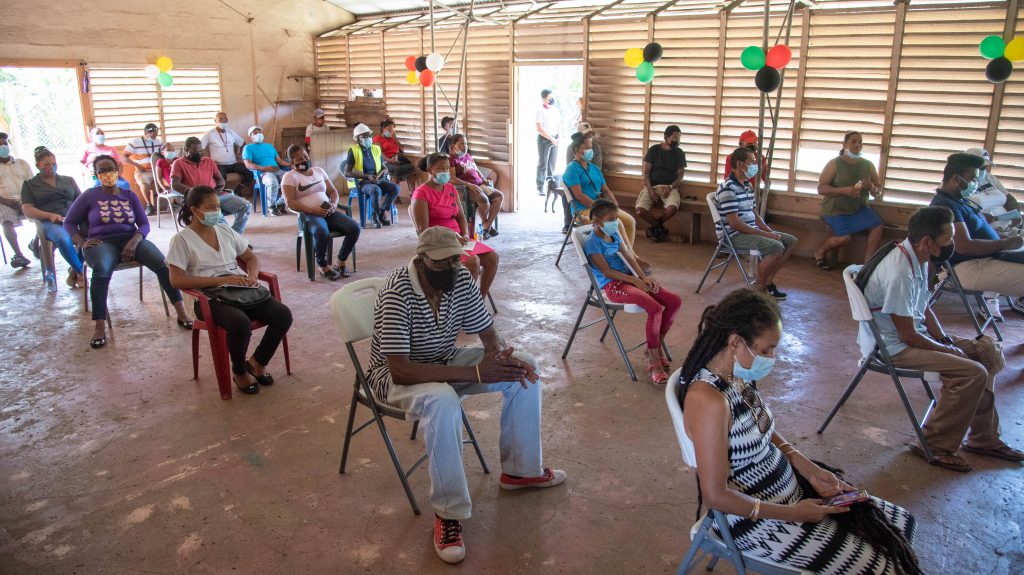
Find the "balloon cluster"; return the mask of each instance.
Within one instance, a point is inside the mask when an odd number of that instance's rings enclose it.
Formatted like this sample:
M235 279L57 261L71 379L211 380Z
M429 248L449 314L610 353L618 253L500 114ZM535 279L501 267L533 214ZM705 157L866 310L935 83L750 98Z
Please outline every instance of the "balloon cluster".
M157 81L163 87L170 87L173 83L173 78L170 72L173 68L173 62L168 56L162 56L157 59L155 64L147 65L144 70L146 77Z
M655 42L651 42L642 49L638 48L630 48L625 53L624 59L626 64L632 68L636 68L636 76L639 81L643 83L649 83L654 79L655 73L653 63L659 60L663 55L663 49L661 45Z
M1024 37L1016 37L1007 44L1000 36L993 35L985 38L979 45L981 55L990 61L986 67L986 78L993 83L1001 83L1007 81L1013 70L1012 62L1019 62L1024 61Z
M436 78L436 74L442 70L445 64L444 57L437 53L432 53L425 56L408 56L405 60L405 66L408 71L406 75L406 80L408 84L413 85L418 83L425 87L429 87L433 85Z
M755 76L755 86L763 93L770 93L778 89L781 83L781 75L779 71L789 64L793 54L789 47L783 44L779 44L770 49L766 54L759 46L748 46L741 52L741 63L746 69L757 72Z

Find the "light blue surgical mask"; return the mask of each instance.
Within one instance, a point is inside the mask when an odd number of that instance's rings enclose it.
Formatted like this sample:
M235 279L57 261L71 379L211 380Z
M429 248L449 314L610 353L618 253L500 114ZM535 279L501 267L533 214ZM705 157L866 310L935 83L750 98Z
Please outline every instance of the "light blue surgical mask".
M371 147L372 143L372 139L370 138L359 138L359 143L362 148L368 149Z
M217 225L221 221L222 217L222 212L218 209L219 210L208 212L203 212L203 217L202 222L205 226L209 226L211 227Z
M977 179L978 184L979 188L988 182L988 170L979 170L979 175Z
M222 130L226 131L228 129L229 125L227 122L221 122L223 123L218 123L218 127Z
M747 179L752 179L758 174L759 168L757 164L753 163L748 166L746 170L746 175Z
M734 359L733 375L741 379L752 381L758 381L769 375L773 368L775 363L775 358L762 356L756 354L752 352L744 340L744 345L754 358L753 362L750 368L743 367L738 361Z
M169 161L174 160L177 156L177 152L175 151L168 151L164 153L164 157Z
M846 156L851 159L857 159L861 158L862 154L858 153L854 153L846 149L845 154Z
M434 178L435 182L442 185L449 183L451 176L450 172L440 172L436 174L435 173Z
M962 177L958 176L961 180L967 183L967 188L960 190L961 197L965 199L969 198L975 194L978 188L978 181L968 181Z
M106 138L104 134L99 134L94 137L94 142L98 145L104 145L106 140Z
M602 231L606 234L610 236L617 233L619 228L619 222L618 218L613 220L607 221L602 223Z
M252 135L252 139L254 143L262 143L264 140L264 134L260 133L259 133Z
M0 145L0 158L8 158L10 155L10 149L9 145L5 144L4 145Z
M582 156L584 160L588 162L592 161L594 157L594 153L593 149L588 149L583 152Z

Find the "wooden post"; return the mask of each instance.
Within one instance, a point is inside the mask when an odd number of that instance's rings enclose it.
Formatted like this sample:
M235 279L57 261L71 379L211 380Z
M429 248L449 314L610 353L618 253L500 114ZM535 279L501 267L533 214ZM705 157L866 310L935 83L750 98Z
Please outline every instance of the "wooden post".
M794 113L791 146L791 159L786 190L790 192L795 192L797 161L799 151L806 75L809 59L809 35L811 24L811 12L805 5L801 10L801 55L794 101Z
M890 75L884 119L879 166L878 171L883 191L886 184L886 177L891 146L891 140L899 78L902 49L906 20L906 12L908 0L895 0L896 16L893 38L890 67Z
M1005 82L994 85L993 97L985 137L985 149L989 151L990 156L994 156L997 143L998 127L1005 91ZM1019 0L1010 0L1007 4L1007 13L1004 26L1003 37L1008 43L1014 34L1018 17L1019 7Z
M717 180L716 175L719 169L721 129L726 49L727 22L728 12L723 9L719 14L720 20L719 49L717 67L717 74L712 142L712 150L710 174L710 184L716 184Z
M643 123L642 150L641 154L650 144L650 131L651 115L653 84L653 80L645 85L644 117ZM654 16L652 15L647 17L648 25L648 29L647 42L650 43L654 41Z
M427 137L428 129L426 112L425 107L426 102L425 95L425 91L421 89L420 91L420 106L421 124L424 128L421 133L421 148L424 152L425 156L428 152L427 143ZM423 54L423 27L419 28L420 33L418 54Z
M589 80L589 69L590 65L589 58L589 46L590 18L583 18L582 25L583 49L583 86L584 108L582 111L584 121L589 121L589 114L590 96L589 89L590 85Z

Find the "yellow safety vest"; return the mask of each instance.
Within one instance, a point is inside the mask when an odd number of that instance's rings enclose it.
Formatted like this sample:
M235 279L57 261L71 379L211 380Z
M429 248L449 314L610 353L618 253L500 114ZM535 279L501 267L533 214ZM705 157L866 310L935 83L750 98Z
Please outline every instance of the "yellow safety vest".
M363 172L363 148L357 144L349 148L354 158L354 170L356 171ZM372 157L373 157L377 174L381 173L384 169L384 165L382 155L382 151L379 145L373 144L370 149Z

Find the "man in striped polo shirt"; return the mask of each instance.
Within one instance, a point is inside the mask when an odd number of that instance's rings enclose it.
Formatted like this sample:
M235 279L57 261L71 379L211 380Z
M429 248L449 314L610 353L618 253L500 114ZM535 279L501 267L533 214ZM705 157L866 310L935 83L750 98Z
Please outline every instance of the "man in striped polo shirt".
M551 487L563 483L566 472L543 467L540 433L541 387L535 358L505 345L494 329L492 319L468 270L460 264L465 252L456 233L444 227L431 227L420 234L415 256L408 265L393 272L379 292L375 310L370 365L367 378L376 400L399 408L420 421L429 460L431 503L435 513L433 540L436 552L447 564L463 561L465 551L460 520L471 517L471 501L463 465L461 396L492 392L503 393L500 445L502 472L499 483L501 489L512 490L530 487ZM484 347L455 347L459 331L478 335Z
M792 255L797 238L789 234L772 230L757 213L754 193L749 182L758 175L758 166L755 153L743 146L734 150L730 158L731 173L719 186L714 195L721 219L716 223L716 233L720 241L727 232L734 247L738 249L759 250L762 258L757 270L757 277L751 288L762 290L780 300L785 300L787 295L777 289L774 280L776 274Z

